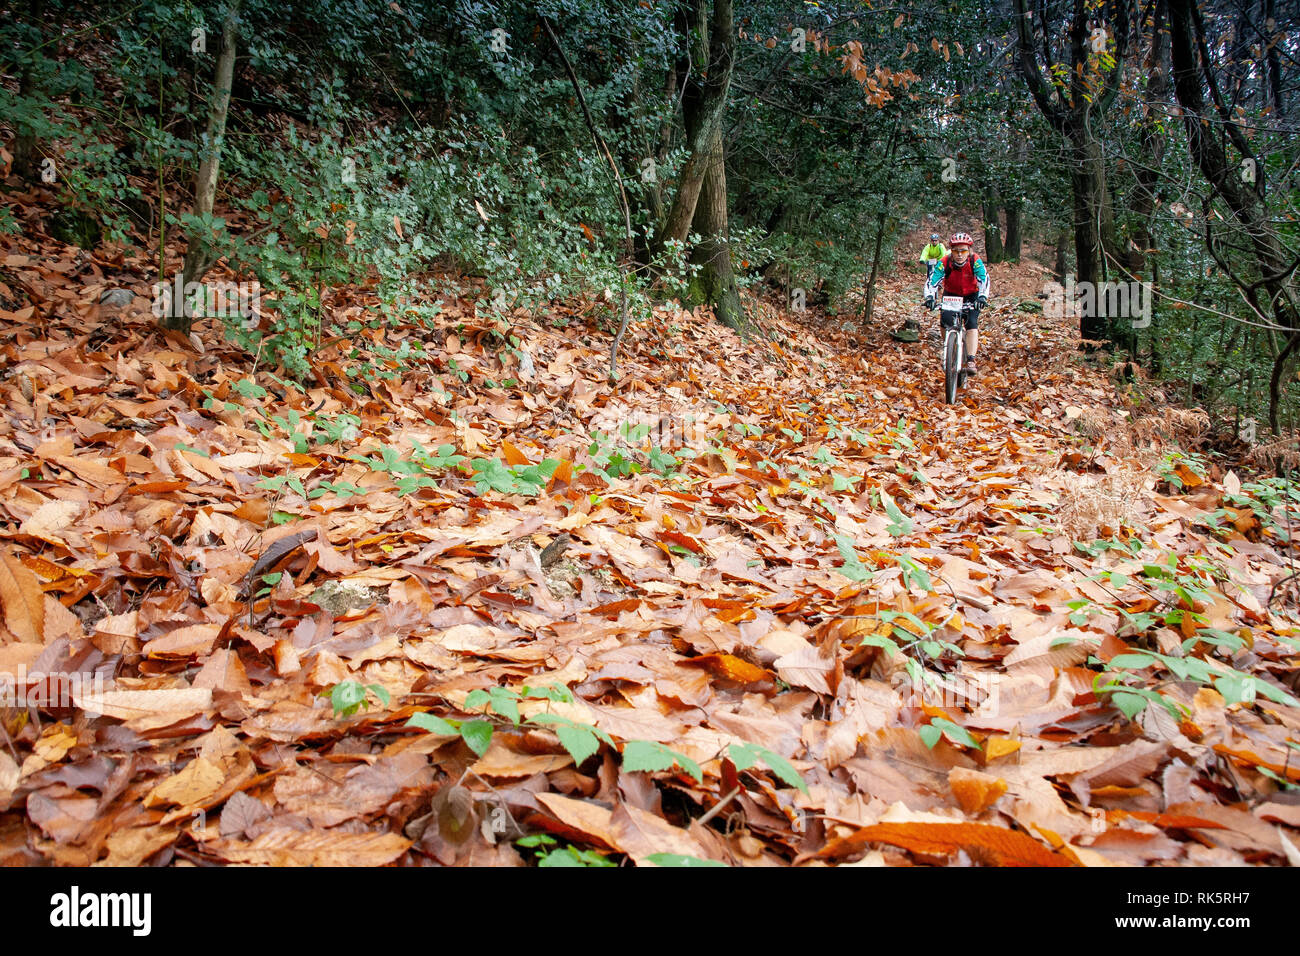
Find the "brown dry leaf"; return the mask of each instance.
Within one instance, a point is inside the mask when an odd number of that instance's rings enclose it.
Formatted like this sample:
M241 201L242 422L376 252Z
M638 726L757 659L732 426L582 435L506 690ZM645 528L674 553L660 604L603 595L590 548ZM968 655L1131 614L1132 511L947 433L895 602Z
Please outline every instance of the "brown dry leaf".
M212 707L212 690L205 688L173 688L157 690L120 690L74 694L74 703L88 714L99 714L124 720L162 716L177 720L206 711Z
M95 863L96 866L115 867L139 867L150 857L176 841L180 834L180 830L174 826L146 826L114 831L108 836L105 842L109 852L107 857Z
M599 846L610 849L618 848L617 838L612 822L613 812L591 801L575 799L557 794L538 793L536 799L562 823L570 829L583 834Z
M432 784L434 775L426 755L410 750L380 758L372 764L350 768L346 765L334 765L321 769L305 766L277 776L273 791L280 805L291 812L301 814L317 827L332 827L351 819L379 812L404 792L422 790Z
M20 560L7 552L0 555L0 601L3 605L5 626L21 641L44 644L44 598L36 577Z
M221 839L208 842L205 849L230 862L269 866L381 866L394 862L411 847L411 841L393 833L352 833L335 830L304 831L289 829L271 829L249 842Z
M689 659L685 663L706 668L715 677L743 684L752 684L770 680L772 675L767 671L731 654L708 654Z
M884 843L904 848L923 857L944 858L964 850L975 860L998 866L1062 867L1072 865L1068 859L1045 848L1041 843L1019 832L985 824L963 823L884 823L862 828L847 837L832 841L814 855L817 859L836 859L865 848L868 843Z
M242 792L236 792L229 799L222 810L219 825L219 832L222 837L231 837L246 836L250 829L270 817L271 813L262 802Z
M209 652L221 631L221 627L213 624L199 624L179 628L148 642L145 646L146 653L151 657L185 658L205 654Z
M82 503L69 500L53 500L42 505L21 523L18 533L41 537L50 537L72 525L85 509Z
M949 786L964 811L969 815L977 816L994 803L1006 792L1008 786L1006 781L988 774L962 767L954 767L948 774Z
M805 687L817 693L833 695L834 691L831 684L835 670L836 661L821 654L816 647L809 645L779 657L772 665L781 679L793 686Z
M545 773L561 769L573 763L572 757L567 754L523 754L509 749L494 736L485 754L472 765L471 770L483 776L500 777L527 777L537 773Z
M62 760L69 750L77 744L77 733L63 723L57 723L49 726L44 730L34 747L34 753L48 763L52 764Z
M144 806L151 807L168 804L186 807L200 804L219 789L225 779L222 769L201 756L189 762L180 772L166 779L151 791L144 800Z
M1134 741L1120 747L1108 760L1074 777L1070 786L1084 807L1090 804L1092 792L1111 786L1130 787L1153 774L1165 760L1170 746L1168 741Z
M673 826L661 817L626 803L621 803L611 816L610 825L616 841L616 848L626 853L639 865L654 865L647 858L652 855L662 853L679 854L703 859L708 857L698 842L686 831Z
M19 766L6 750L0 750L0 804L7 805L10 795L19 782L20 770Z

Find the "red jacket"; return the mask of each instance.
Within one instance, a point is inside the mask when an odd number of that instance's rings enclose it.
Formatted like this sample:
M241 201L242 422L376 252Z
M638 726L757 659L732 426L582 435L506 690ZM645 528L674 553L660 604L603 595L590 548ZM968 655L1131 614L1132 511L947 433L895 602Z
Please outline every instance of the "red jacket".
M967 258L966 264L962 267L958 268L953 265L950 255L944 258L943 263L944 274L943 289L943 294L963 297L974 295L979 291L979 283L976 273L976 263L981 261L972 253Z

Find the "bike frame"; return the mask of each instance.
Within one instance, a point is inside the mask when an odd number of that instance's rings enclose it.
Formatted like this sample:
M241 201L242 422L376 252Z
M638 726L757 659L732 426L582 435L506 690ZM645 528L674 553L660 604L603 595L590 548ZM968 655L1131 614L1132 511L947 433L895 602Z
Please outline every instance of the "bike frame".
M976 307L966 302L959 296L943 296L940 305L941 326L944 333L941 338L941 363L945 378L945 397L950 404L955 402L957 389L964 384L966 374L964 370L965 358L965 318Z

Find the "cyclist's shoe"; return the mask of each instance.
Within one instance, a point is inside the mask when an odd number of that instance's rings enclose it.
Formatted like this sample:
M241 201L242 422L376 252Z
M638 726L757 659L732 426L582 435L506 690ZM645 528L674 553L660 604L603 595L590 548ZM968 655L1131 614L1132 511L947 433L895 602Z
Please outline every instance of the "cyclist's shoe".
M964 370L968 376L976 376L976 364L973 357L967 357Z

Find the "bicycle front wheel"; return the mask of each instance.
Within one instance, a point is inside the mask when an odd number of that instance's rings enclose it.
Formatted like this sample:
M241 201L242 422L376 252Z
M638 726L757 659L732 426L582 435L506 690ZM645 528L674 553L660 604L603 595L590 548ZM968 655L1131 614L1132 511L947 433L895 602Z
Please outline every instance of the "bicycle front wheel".
M961 353L960 332L949 331L946 335L944 359L945 383L945 396L947 404L955 404L962 361Z

